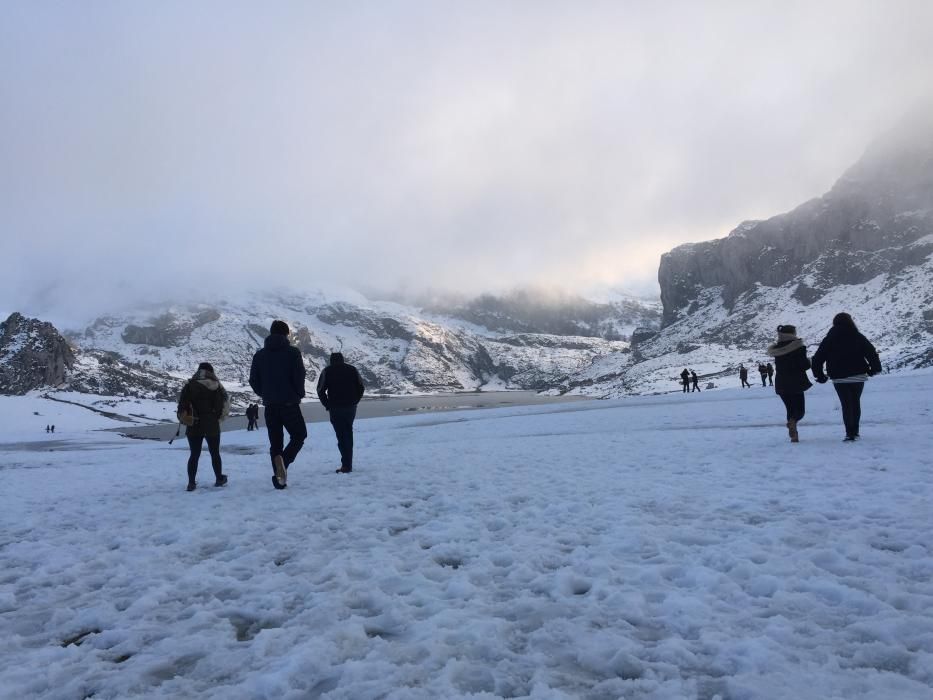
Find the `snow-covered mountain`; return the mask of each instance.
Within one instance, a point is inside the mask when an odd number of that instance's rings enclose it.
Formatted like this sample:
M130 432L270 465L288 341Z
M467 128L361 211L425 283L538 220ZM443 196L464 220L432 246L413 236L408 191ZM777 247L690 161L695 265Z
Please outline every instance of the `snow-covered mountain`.
M548 389L601 357L628 349L626 330L658 323L659 304L632 299L600 304L573 297L535 301L527 292L519 297L484 297L444 313L391 302L371 301L356 293L307 294L267 292L236 300L220 299L202 303L149 305L143 309L100 317L86 328L67 333L73 355L69 368L48 381L36 379L27 388L50 385L95 394L168 399L201 361L210 361L226 385L246 402L248 373L252 355L262 344L273 318L289 322L295 344L302 350L308 370L309 394L331 351L340 350L359 368L371 393L396 394L485 389ZM579 320L568 312L570 307L580 313Z
M562 387L596 395L669 390L683 366L707 377L732 376L740 362L756 364L767 359L763 350L772 341L778 324L793 323L811 346L819 342L840 310L851 313L862 331L877 345L886 369L916 368L933 364L933 121L910 121L877 142L838 181L829 192L788 212L763 221L743 222L725 238L680 246L662 256L659 271L664 326L659 333L636 336L632 352L603 358L568 380Z

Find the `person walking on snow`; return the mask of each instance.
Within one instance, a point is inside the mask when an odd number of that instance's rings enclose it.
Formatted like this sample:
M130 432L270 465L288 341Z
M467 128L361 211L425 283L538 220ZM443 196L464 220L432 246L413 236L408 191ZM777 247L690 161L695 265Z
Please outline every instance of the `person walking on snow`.
M352 473L353 451L353 424L356 413L356 408L364 393L364 385L358 371L353 365L346 363L342 353L335 352L330 355L330 364L321 372L317 385L317 393L323 407L328 411L331 424L335 432L341 459L341 466L336 473Z
M739 371L739 375L742 386L742 388L750 388L750 385L747 380L748 378L748 371L743 364L740 364Z
M762 385L762 387L766 387L767 375L767 369L763 363L759 363L758 370L760 374Z
M271 324L269 336L264 340L264 346L254 354L250 370L249 383L254 392L261 397L265 408L264 414L270 445L270 456L274 473L272 479L273 486L279 490L287 488L287 470L301 449L307 436L307 428L300 406L301 399L305 397L305 383L306 371L300 350L289 343L290 329L284 321L276 320ZM283 448L284 438L283 430L288 432L289 442Z
M774 373L774 367L771 362L768 362L766 366L768 382L769 386L773 386L773 382L772 380Z
M840 401L846 433L845 442L853 442L859 438L859 426L861 413L860 400L864 385L868 378L881 372L882 367L876 349L859 331L851 316L843 311L833 318L833 325L812 357L812 372L818 383L826 383L828 374Z
M798 424L805 415L805 391L812 387L806 373L810 366L810 361L807 357L805 342L797 336L795 326L787 324L778 326L777 331L778 337L776 342L767 348L767 354L774 358L777 374L774 385L775 391L784 403L786 411L786 425L791 443L799 443Z
M681 374L680 374L682 386L682 392L686 394L689 390L690 382L690 374L687 368L684 368Z
M693 391L700 392L700 389L698 385L698 376L695 371L696 370L691 370L691 375L690 373L692 383L691 394Z
M186 436L190 451L187 467L188 483L186 491L194 491L196 487L196 477L199 459L204 440L207 444L215 477L215 488L227 485L227 476L222 473L222 462L220 452L220 424L227 417L229 410L229 396L216 376L211 363L201 362L193 376L183 387L178 401L177 416L180 422L186 425Z
M258 412L258 405L254 404L250 404L246 410L246 416L248 420L248 424L247 431L257 430Z

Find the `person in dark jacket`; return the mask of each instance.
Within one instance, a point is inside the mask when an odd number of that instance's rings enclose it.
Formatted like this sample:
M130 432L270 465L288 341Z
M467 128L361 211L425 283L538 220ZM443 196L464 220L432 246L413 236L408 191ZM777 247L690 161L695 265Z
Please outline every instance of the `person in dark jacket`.
M245 414L248 420L248 425L247 430L250 431L257 429L258 413L258 404L250 404L247 408Z
M699 392L701 391L698 385L698 376L695 371L696 370L691 370L690 376L692 384L691 393L694 391Z
M865 381L871 376L881 372L881 363L876 349L858 330L851 316L845 312L835 315L833 325L812 358L813 374L819 384L827 382L827 372L840 401L846 433L845 442L853 442L859 438L859 426L861 413L860 400Z
M748 376L748 371L743 364L740 364L739 371L739 375L741 383L743 388L752 386L747 382Z
M690 376L688 368L684 368L680 375L681 379L683 393L687 393L689 391L690 383Z
M798 424L805 415L805 392L813 386L806 375L810 365L804 341L797 336L795 325L781 325L777 327L778 340L767 348L767 354L774 358L776 368L775 391L782 400L786 409L786 425L791 442L799 443Z
M317 393L323 407L328 411L331 424L335 432L341 459L341 467L335 471L339 473L348 473L352 471L353 453L353 424L356 413L356 408L364 393L364 385L358 371L353 365L346 363L342 353L335 352L330 355L330 364L321 372L317 385Z
M220 425L229 412L229 397L223 386L217 378L211 363L201 362L193 376L183 387L178 401L177 414L179 421L186 425L186 435L190 452L187 467L188 480L187 491L195 490L198 464L203 444L206 440L215 477L215 488L227 485L227 476L222 473L222 462L220 452Z
M287 485L287 468L293 463L307 436L307 428L300 406L301 399L305 397L305 383L306 371L300 350L289 343L290 329L284 321L276 320L271 324L269 336L264 340L264 347L255 353L250 370L249 383L254 392L262 398L264 406L264 416L270 443L270 453L273 469L272 484L277 489L284 489ZM284 438L283 429L289 433L289 443L283 447Z
M767 371L766 367L763 363L759 363L758 368L759 373L761 378L762 387L767 387Z
M766 365L767 374L768 382L769 386L773 386L774 367L770 361Z

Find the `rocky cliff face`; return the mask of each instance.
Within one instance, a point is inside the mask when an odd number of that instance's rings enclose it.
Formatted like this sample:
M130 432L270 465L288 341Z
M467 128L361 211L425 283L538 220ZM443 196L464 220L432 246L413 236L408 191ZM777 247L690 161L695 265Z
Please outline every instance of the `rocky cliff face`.
M0 393L22 395L36 388L56 386L65 383L67 372L74 366L75 358L69 345L52 324L25 317L19 313L13 313L0 326Z
M697 312L707 298L709 290L716 289L726 307L732 309L744 294L753 293L758 285L776 288L795 281L794 298L806 307L841 285L861 285L881 275L896 275L922 263L933 250L933 146L933 134L927 126L927 133L918 135L914 129L893 132L873 145L859 162L849 169L829 192L785 214L762 221L744 222L723 239L681 246L662 256L659 272L664 326Z

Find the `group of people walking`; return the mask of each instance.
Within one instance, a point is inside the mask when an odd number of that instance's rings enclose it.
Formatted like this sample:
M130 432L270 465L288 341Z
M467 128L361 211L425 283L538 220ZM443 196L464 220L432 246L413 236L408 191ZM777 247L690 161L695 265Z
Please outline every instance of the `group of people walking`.
M273 474L272 483L277 491L287 488L288 468L295 460L307 437L307 427L299 404L305 396L306 371L300 350L289 342L290 329L284 321L277 320L272 323L263 347L256 352L251 363L249 383L254 392L262 398L270 447L269 451ZM198 463L203 444L207 443L215 476L215 488L226 485L228 478L223 473L220 452L220 425L229 413L229 395L217 378L210 363L202 362L194 375L183 387L178 403L177 414L180 422L185 425L190 452L188 463L188 491L195 491ZM337 438L341 461L338 473L352 473L353 459L353 425L357 406L365 390L358 369L345 362L343 354L337 352L330 354L330 365L322 371L317 384L317 393L322 405L328 412ZM248 429L255 429L258 423L258 405L252 403L247 410ZM285 432L289 439L285 444Z
M843 441L850 442L858 440L861 414L860 399L867 378L882 371L877 349L859 331L852 317L847 313L837 313L832 326L811 359L807 357L806 346L793 325L778 325L776 342L767 348L767 352L774 360L776 375L774 382L775 391L782 400L786 409L786 425L791 442L799 442L798 425L805 415L805 392L812 387L806 370L812 370L812 375L818 383L832 382L840 401L846 434Z
M698 384L699 378L695 370L689 370L685 367L680 375L683 388L683 393L692 393L693 391L700 392L700 389Z

